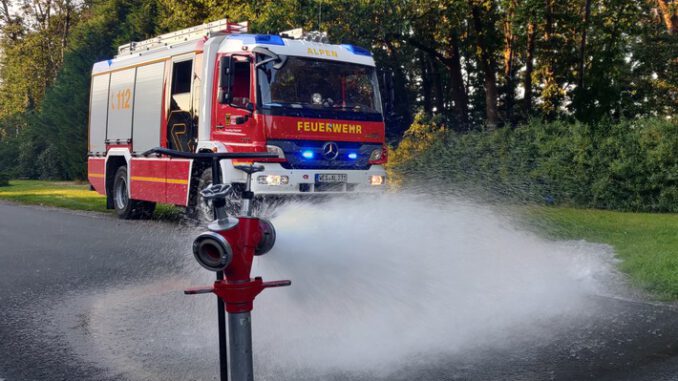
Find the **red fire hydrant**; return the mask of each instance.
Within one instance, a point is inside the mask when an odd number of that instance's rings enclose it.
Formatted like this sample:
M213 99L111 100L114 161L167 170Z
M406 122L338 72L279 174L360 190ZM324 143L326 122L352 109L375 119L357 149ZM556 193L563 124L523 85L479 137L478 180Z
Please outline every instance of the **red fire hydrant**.
M242 196L241 214L236 221L225 214L225 196L228 192L228 186L216 182L201 193L204 198L212 201L216 218L209 226L210 231L199 235L194 242L193 249L197 261L204 267L213 271L223 272L223 276L218 278L211 287L193 288L185 291L186 294L215 293L223 303L228 314L228 324L231 367L230 372L233 381L253 381L253 369L251 323L251 314L254 298L266 288L291 285L290 280L264 282L261 277L250 278L254 255L262 255L271 250L275 242L275 229L269 221L252 216L252 200L254 196L251 190L251 174L264 170L263 166L235 166L248 174L246 188ZM226 368L222 363L222 381ZM213 174L213 179L219 179L219 175Z
M217 272L217 279L212 286L199 287L186 290L185 294L215 293L218 297L220 362L221 380L228 381L226 330L224 310L228 312L228 326L231 367L230 372L233 381L253 381L253 370L251 316L254 298L266 288L288 286L292 283L288 280L264 282L261 277L252 278L250 274L254 256L265 254L271 250L275 242L276 232L270 221L252 216L252 202L254 195L251 190L252 174L264 170L263 166L248 165L235 167L247 174L246 188L242 195L240 215L237 219L226 215L225 199L230 190L230 185L221 183L221 172L219 163L220 159L252 159L278 157L274 154L262 153L188 153L158 148L145 154L153 152L178 157L212 159L212 172L213 184L200 192L203 198L212 202L215 218L208 226L209 231L201 234L194 241L193 252L196 259L204 268Z

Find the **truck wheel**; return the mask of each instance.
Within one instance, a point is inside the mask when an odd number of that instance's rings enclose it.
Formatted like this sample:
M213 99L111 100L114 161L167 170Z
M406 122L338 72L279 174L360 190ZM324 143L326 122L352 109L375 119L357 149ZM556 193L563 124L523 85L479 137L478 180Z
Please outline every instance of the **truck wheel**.
M147 218L151 216L155 208L155 203L139 201L130 199L128 191L127 168L126 166L120 166L117 170L114 176L112 195L114 208L119 218L124 219Z
M204 199L199 192L212 184L212 172L211 168L203 169L196 188L191 198L191 201L186 211L187 217L194 220L200 224L205 225L214 220L212 202ZM229 196L226 199L226 204L227 214L230 216L237 216L239 212L240 196L239 187L234 185Z

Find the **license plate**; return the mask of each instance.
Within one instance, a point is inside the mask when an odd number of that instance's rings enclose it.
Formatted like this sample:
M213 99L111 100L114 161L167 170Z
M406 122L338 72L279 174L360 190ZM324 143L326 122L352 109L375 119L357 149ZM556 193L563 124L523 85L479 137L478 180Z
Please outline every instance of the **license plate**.
M346 183L347 181L347 174L316 174L315 179L316 183Z

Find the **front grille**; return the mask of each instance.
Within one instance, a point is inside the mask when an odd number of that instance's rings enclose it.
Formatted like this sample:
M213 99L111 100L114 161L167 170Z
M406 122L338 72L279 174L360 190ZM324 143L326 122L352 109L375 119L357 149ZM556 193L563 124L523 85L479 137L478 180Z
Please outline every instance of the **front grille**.
M324 141L273 140L271 140L266 144L278 146L284 151L287 162L280 163L284 169L329 169L366 170L370 168L369 157L373 150L377 149L381 149L381 144L368 143L340 142L335 142L338 147L338 154L336 158L332 160L325 159L322 155L322 147L328 142ZM305 158L301 155L305 151L311 151L315 156L311 159ZM348 158L351 153L358 154L355 159Z

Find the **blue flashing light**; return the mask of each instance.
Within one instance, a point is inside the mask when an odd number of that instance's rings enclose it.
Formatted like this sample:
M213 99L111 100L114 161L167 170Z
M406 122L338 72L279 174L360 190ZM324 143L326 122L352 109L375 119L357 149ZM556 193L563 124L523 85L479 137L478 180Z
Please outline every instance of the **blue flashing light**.
M358 154L354 152L350 153L349 152L348 157L349 159L354 160L358 158Z
M231 35L227 36L228 39L235 40L240 40L245 44L253 44L257 41L256 40L254 36L250 34L233 34L235 35Z
M284 46L285 44L283 40L280 36L276 35L275 35L256 34L258 35L255 35L255 42L258 43L264 44L275 45Z
M251 34L234 34L227 37L229 39L242 41L245 45L252 44L260 44L277 45L284 46L285 44L283 40L280 36L276 35L259 34L255 35Z
M359 55L368 56L372 57L372 53L368 50L364 48L354 45L346 44L342 45L342 46L354 54Z
M314 156L314 152L310 150L307 150L302 152L302 156L307 159L312 159Z

